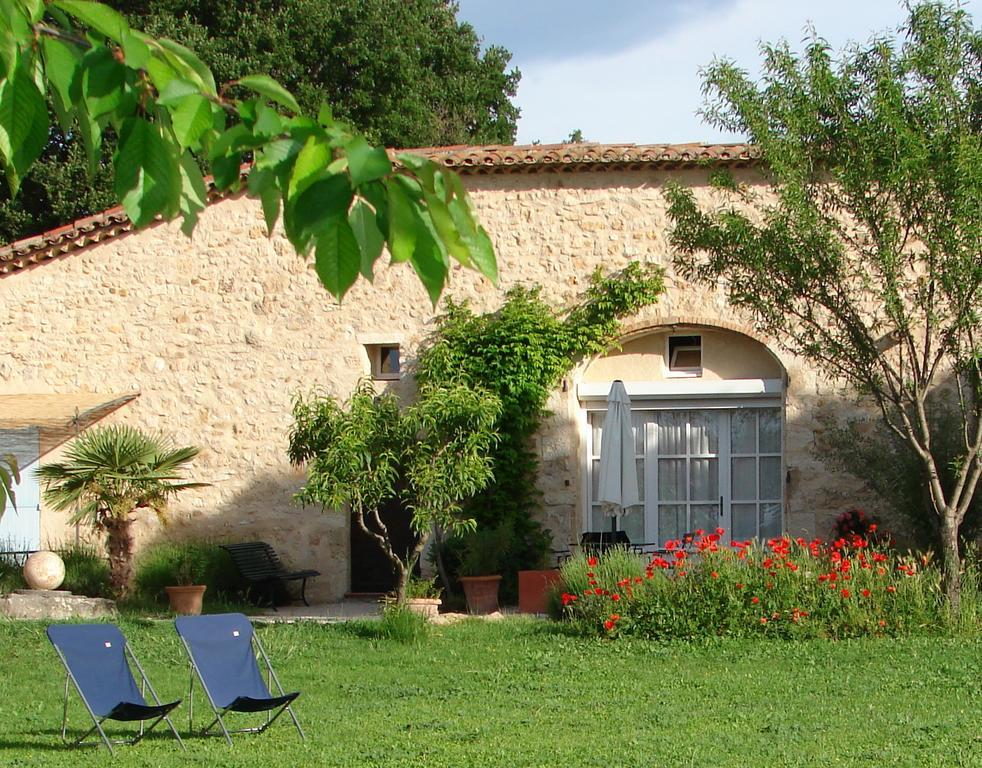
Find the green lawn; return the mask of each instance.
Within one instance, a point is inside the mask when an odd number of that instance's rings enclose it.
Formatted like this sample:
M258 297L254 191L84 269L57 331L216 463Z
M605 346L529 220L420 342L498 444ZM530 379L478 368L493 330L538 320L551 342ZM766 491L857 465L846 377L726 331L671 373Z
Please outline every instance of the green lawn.
M221 739L190 738L186 755L163 733L135 747L120 747L113 766L454 766L741 766L982 766L982 640L919 639L792 643L768 641L730 641L662 646L637 642L584 640L562 636L548 623L515 619L499 623L468 622L442 629L418 647L371 639L365 625L287 625L258 629L286 688L304 691L295 708L309 736L304 746L286 720L262 736L239 736L231 751ZM106 766L105 748L65 751L59 736L63 675L41 624L0 622L0 766ZM119 622L163 698L186 696L187 668L170 623ZM74 705L71 723L84 724L82 708ZM186 708L177 709L179 729L186 730Z

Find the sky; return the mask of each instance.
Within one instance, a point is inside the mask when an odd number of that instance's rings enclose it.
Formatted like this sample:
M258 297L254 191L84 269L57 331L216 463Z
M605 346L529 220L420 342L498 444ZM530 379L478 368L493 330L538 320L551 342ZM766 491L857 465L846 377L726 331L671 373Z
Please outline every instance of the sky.
M799 51L810 25L838 51L850 42L865 42L875 32L895 30L907 16L899 0L658 0L459 0L459 18L472 24L485 45L501 45L513 53L512 64L523 73L516 100L521 112L516 143L559 143L579 128L585 140L609 143L650 143L739 140L743 137L727 135L704 123L696 113L702 104L700 70L716 57L731 59L755 76L759 71L759 43L786 40ZM982 0L965 0L962 5L972 14L976 28L982 23Z

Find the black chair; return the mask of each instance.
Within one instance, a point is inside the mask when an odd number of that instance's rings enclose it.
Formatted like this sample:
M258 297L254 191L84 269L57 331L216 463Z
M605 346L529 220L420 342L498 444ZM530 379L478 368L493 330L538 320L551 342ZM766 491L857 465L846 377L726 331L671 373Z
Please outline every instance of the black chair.
M262 596L267 596L271 604L276 605L279 593L286 593L286 581L301 581L300 596L305 605L309 605L305 595L305 588L308 579L320 575L319 571L310 569L288 572L271 546L265 542L257 541L235 544L221 545L230 555L236 567L244 580Z

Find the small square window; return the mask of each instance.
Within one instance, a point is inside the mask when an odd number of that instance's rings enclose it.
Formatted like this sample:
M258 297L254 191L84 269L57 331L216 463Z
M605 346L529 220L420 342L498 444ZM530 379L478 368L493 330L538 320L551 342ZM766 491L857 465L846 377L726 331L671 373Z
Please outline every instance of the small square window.
M691 375L700 375L702 371L702 359L701 336L695 335L688 335L684 336L669 336L668 341L668 369L670 373L677 373Z
M371 363L372 378L378 380L394 380L400 378L401 368L400 346L396 344L367 345L367 349Z

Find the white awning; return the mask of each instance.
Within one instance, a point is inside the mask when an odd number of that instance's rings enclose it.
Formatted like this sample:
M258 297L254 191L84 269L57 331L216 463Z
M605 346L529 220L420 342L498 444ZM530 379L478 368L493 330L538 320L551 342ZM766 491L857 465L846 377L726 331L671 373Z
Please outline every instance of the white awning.
M664 403L673 407L720 407L727 408L779 403L783 390L781 379L747 379L709 380L685 378L657 381L624 381L625 386L635 409L651 403ZM612 382L580 382L577 387L578 398L586 408L603 408Z

